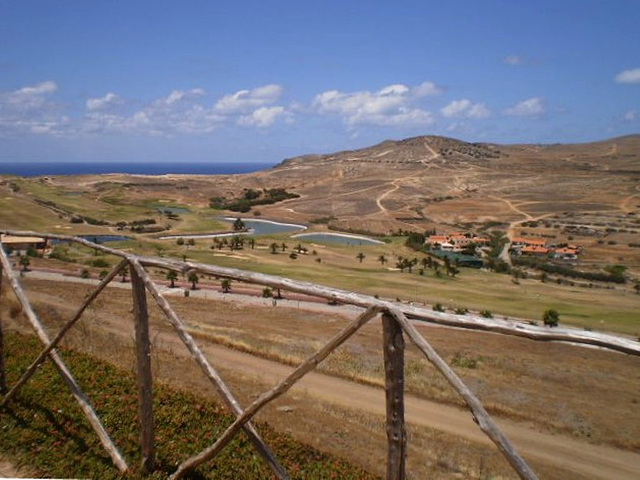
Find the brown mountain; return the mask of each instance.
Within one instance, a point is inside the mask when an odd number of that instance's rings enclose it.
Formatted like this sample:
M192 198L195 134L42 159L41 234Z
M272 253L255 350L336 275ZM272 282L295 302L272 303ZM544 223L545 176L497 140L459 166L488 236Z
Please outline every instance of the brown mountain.
M299 193L302 197L262 209L264 214L298 220L309 220L320 217L332 217L333 227L382 233L390 230L471 223L498 222L509 223L554 217L574 217L583 215L626 216L640 212L640 134L585 144L527 145L503 145L484 143L470 143L445 137L423 136L397 141L386 141L368 148L322 155L308 155L287 159L271 170L246 176L237 180L255 187L280 186Z

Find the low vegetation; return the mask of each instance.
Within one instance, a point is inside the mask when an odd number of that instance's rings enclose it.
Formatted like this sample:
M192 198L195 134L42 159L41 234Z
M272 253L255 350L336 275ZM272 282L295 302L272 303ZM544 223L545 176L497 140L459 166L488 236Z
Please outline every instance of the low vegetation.
M0 438L0 452L46 477L117 479L121 478L54 368L47 362L2 414L2 434ZM152 478L166 478L178 463L212 443L233 420L233 416L217 404L200 397L159 384L155 389L154 405L156 416L158 466ZM139 464L137 405L135 379L132 374L75 351L62 350L63 357L91 399L97 412L133 470L126 478L144 478L135 466ZM371 479L376 477L346 462L296 442L288 435L274 432L269 426L262 424L257 428L294 479L332 478L349 479ZM271 473L246 439L240 436L223 451L218 459L198 469L197 478L205 479L270 478ZM8 377L10 383L15 382L42 348L33 337L11 334L6 339Z
M249 212L253 206L262 205L270 205L285 200L295 198L299 198L298 194L288 192L283 188L273 188L271 189L256 190L252 189L245 189L241 197L228 200L223 197L212 197L210 200L210 207L219 210L227 210L244 213Z

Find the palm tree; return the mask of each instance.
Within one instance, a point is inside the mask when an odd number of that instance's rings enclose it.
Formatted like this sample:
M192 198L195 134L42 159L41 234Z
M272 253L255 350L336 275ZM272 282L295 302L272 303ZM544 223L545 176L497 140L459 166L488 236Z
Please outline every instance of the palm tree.
M382 254L378 257L378 261L380 261L381 265L385 266L384 265L387 261L387 259L384 254Z
M430 262L430 257L423 257L420 262L423 269L425 269L429 266Z
M396 268L399 268L402 274L404 271L406 267L407 269L407 265L408 261L406 259L402 258L396 264Z
M411 260L405 260L406 262L406 268L408 268L410 274L411 273L414 266L418 263L417 258L415 258Z
M229 279L223 279L221 282L221 286L223 293L229 293L231 289L231 280Z
M234 221L233 226L233 230L236 231L240 231L245 229L245 225L241 218L238 218Z
M190 272L188 276L188 281L191 282L192 285L191 290L196 290L196 284L198 283L199 279L198 275L194 272Z
M361 252L356 255L356 258L358 258L359 262L362 263L365 257L366 257L364 253Z
M28 256L26 255L24 255L20 257L19 263L22 267L22 271L25 272L27 271L30 264L30 260Z
M121 282L123 283L127 281L127 278L126 278L129 273L129 271L128 266L125 265L120 271L121 278Z
M166 275L166 279L170 281L171 282L170 287L171 288L175 288L175 281L178 277L178 275L175 271L169 270Z

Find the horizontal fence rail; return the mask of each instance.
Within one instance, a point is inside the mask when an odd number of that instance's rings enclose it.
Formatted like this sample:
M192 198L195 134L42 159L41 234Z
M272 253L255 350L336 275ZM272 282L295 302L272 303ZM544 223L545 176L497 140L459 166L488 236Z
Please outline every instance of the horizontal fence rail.
M0 243L0 288L3 273L45 348L31 364L20 379L9 390L5 383L2 332L0 324L0 393L4 393L0 408L5 407L45 360L51 359L118 469L124 473L129 467L100 422L89 401L56 351L56 347L66 334L80 319L85 310L114 278L125 268L130 268L132 284L132 321L135 327L139 404L141 471L149 473L154 470L155 452L154 417L152 403L153 385L149 363L150 346L146 293L150 295L225 404L235 416L235 420L213 444L181 463L170 478L177 479L213 458L242 430L278 479L289 479L288 475L252 424L251 419L266 405L289 390L293 385L316 367L363 326L375 317L382 316L387 416L387 479L404 480L407 436L404 421L404 334L408 337L425 356L440 372L466 403L479 427L497 447L520 477L528 480L537 478L473 393L416 329L412 320L459 328L492 332L523 337L539 341L558 341L595 346L640 357L640 343L608 334L561 328L551 329L528 324L522 321L489 319L471 315L460 316L378 299L374 297L274 276L205 264L156 257L140 256L104 246L79 237L33 232L0 230L4 234L72 242L122 258L121 262L104 278L52 340L47 335ZM187 330L185 325L156 286L147 271L149 266L184 273L194 272L307 295L363 308L364 312L272 389L262 394L246 407L241 406L210 361Z

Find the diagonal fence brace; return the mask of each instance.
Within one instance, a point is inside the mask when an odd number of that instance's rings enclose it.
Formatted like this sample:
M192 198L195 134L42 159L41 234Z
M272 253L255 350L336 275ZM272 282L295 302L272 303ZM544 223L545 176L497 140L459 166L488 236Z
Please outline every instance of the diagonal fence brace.
M103 446L110 456L115 466L123 473L127 471L128 467L124 459L104 428L85 394L82 391L64 362L55 349L48 353L59 373L87 418L90 424L98 436ZM43 344L48 345L51 343L49 337L31 306L14 272L3 248L0 247L0 260L16 297L21 304L28 319Z
M206 376L211 382L216 390L236 417L242 414L242 410L239 404L217 371L210 363L193 338L187 331L185 326L163 295L159 291L143 267L136 259L129 261L159 307L165 315L168 321L172 326ZM254 446L278 478L284 480L288 480L289 477L284 469L279 463L271 450L265 443L252 424L248 422L243 429Z
M31 377L37 370L52 350L57 346L64 336L77 322L81 317L84 312L91 304L108 284L115 278L126 263L126 260L123 260L102 280L98 286L86 300L81 307L77 310L75 314L61 329L56 336L39 355L28 368L23 375L4 397L0 403L0 408L5 407L10 400L18 391Z
M186 473L214 457L229 443L244 424L257 414L260 409L270 402L288 391L295 383L317 367L326 357L347 340L363 326L380 312L380 307L374 306L369 308L344 329L335 336L318 351L299 366L288 376L277 385L250 404L243 412L213 445L183 462L169 478L171 480L177 480L183 477Z
M420 334L399 309L389 307L389 312L397 321L416 346L427 358L444 376L449 383L465 401L482 431L491 439L521 478L525 480L537 480L537 476L520 455L488 413L478 399L454 371L439 355L435 350Z

